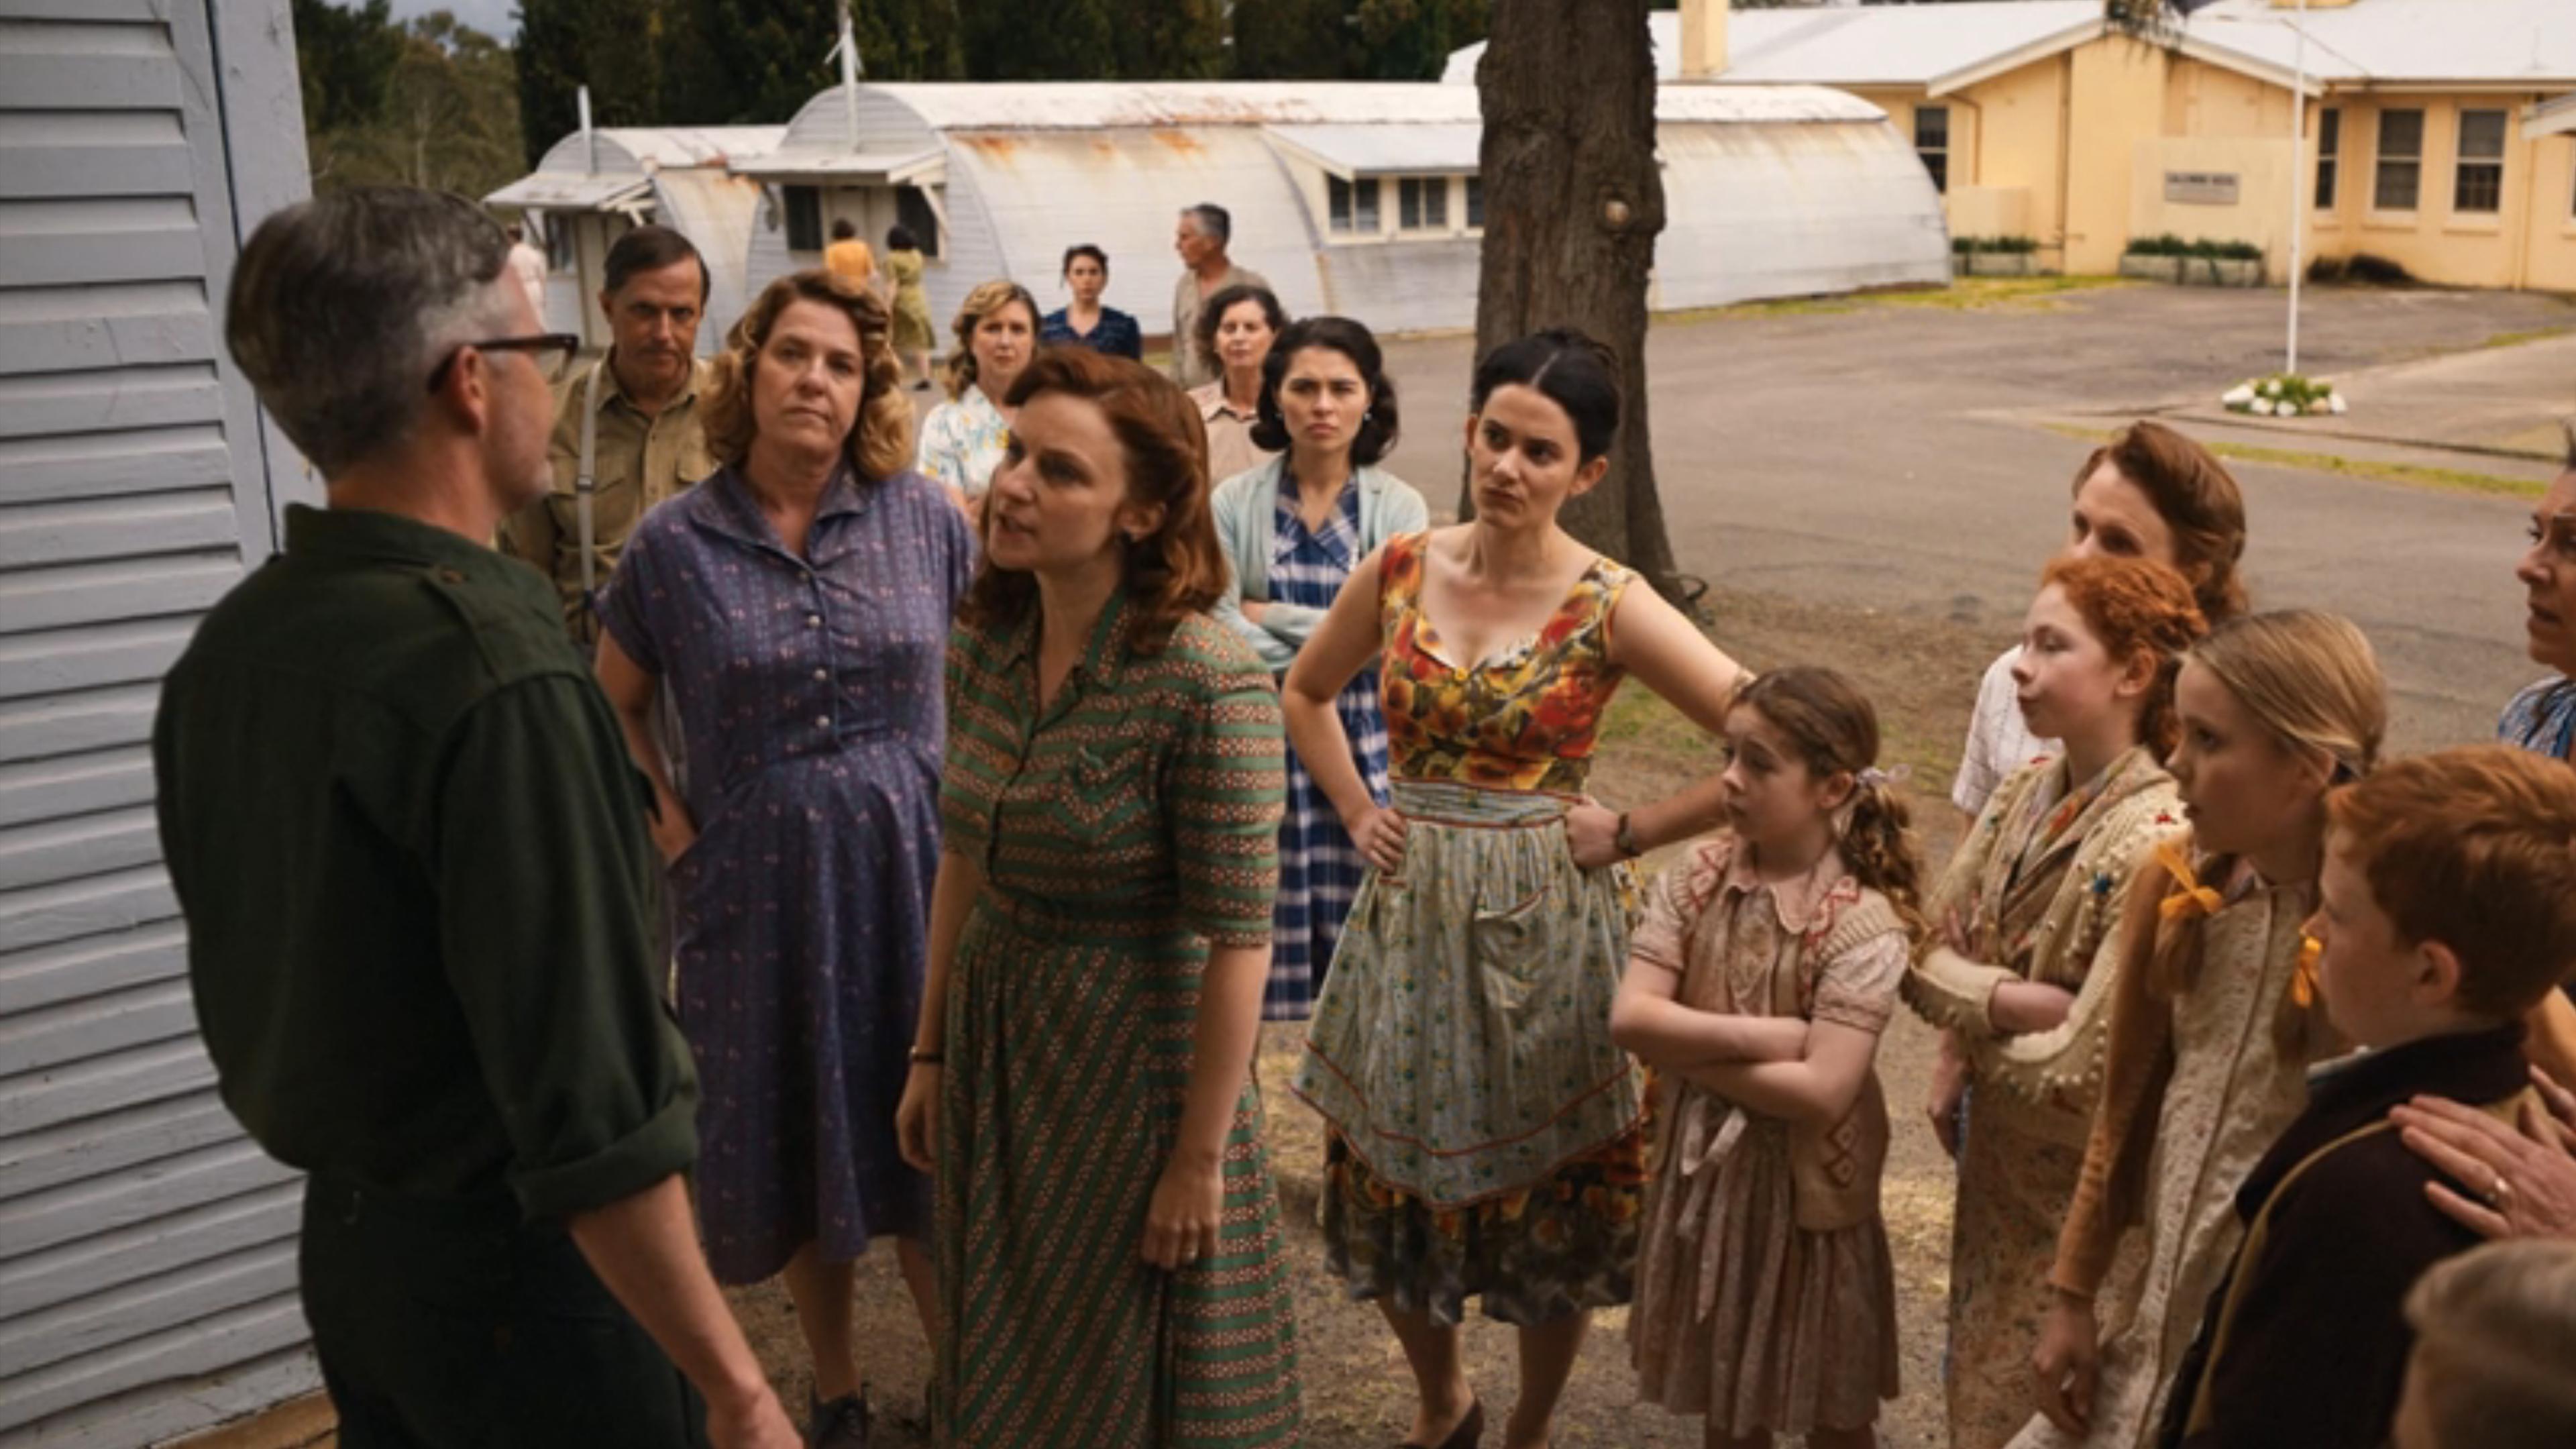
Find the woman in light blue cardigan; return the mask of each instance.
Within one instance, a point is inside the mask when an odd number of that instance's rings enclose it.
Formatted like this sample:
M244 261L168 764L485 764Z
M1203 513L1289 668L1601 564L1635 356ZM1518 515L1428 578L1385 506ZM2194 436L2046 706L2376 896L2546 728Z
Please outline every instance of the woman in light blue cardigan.
M1265 362L1253 442L1279 456L1222 481L1211 498L1214 523L1234 576L1214 612L1251 644L1275 675L1283 675L1355 566L1389 538L1427 529L1428 510L1419 492L1376 466L1399 432L1395 393L1370 330L1349 318L1317 317L1296 322L1280 332ZM1288 801L1279 836L1280 888L1274 914L1273 963L1263 1006L1267 1020L1306 1018L1365 867L1335 812L1291 748L1288 758ZM1376 670L1363 671L1336 699L1359 770L1380 804L1387 798L1388 744Z

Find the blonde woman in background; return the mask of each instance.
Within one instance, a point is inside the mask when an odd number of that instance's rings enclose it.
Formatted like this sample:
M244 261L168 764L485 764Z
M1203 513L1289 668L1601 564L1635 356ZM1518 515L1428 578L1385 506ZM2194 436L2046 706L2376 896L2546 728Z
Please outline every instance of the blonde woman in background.
M922 424L918 467L925 474L955 490L976 511L1009 445L1010 412L1002 401L1033 355L1041 316L1027 289L1005 279L981 283L965 299L953 323L958 348L948 363L947 388L950 400L932 409Z

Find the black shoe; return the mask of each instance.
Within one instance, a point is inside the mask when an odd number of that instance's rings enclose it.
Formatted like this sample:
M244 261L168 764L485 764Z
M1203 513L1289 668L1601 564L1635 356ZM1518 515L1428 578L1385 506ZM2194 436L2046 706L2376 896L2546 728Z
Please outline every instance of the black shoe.
M1484 1427L1484 1416L1480 1399L1473 1399L1466 1415L1436 1449L1477 1449ZM1407 1442L1398 1449L1432 1449L1432 1446L1421 1446Z
M917 391L926 391L930 389L930 385L929 380L917 380L912 386L912 390Z
M807 1438L808 1449L867 1449L870 1413L864 1394L856 1393L825 1402L812 1397L809 1390L809 1427Z

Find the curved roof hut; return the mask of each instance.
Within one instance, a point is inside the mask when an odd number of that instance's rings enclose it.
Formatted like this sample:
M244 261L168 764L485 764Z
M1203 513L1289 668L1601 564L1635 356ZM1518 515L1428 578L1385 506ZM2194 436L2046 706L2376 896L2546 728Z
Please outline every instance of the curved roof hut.
M821 92L802 109L777 147L732 169L763 184L769 198L750 242L749 285L818 262L830 222L848 218L874 243L899 221L925 242L931 310L943 326L968 289L992 277L1012 276L1053 306L1063 248L1090 241L1111 253L1108 304L1137 314L1148 333L1167 332L1176 266L1170 247L1177 212L1210 201L1232 212L1232 257L1268 277L1291 313L1342 312L1388 332L1472 326L1484 203L1478 160L1481 122L1473 89L1432 83L1076 82L863 84ZM1948 278L1948 246L1939 198L1909 146L1875 105L1817 86L1661 88L1657 116L1669 215L1650 304L1661 311Z
M545 319L550 327L582 333L586 346L605 347L610 337L598 304L607 249L621 232L649 221L671 226L695 243L707 263L710 284L707 314L698 336L698 352L709 355L748 303L744 266L761 199L758 187L728 169L780 144L786 127L749 126L689 128L613 127L574 131L549 148L535 172L485 197L487 205L528 216L550 257Z

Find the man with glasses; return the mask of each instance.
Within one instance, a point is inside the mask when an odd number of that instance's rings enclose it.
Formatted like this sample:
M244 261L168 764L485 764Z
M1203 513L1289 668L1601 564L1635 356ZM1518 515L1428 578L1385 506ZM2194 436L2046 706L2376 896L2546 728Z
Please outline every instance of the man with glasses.
M239 257L229 297L226 342L264 407L325 479L328 507L286 510L283 549L212 609L166 680L153 742L163 852L187 922L194 1003L225 1104L270 1154L307 1172L299 1291L345 1449L590 1445L790 1447L798 1441L706 1268L682 1177L696 1157L694 1068L661 998L651 916L659 869L616 718L562 628L554 591L487 545L499 520L549 487L550 382L575 340L541 333L498 228L464 200L423 191L363 187L302 203L264 221Z
M697 405L709 368L694 355L710 281L702 258L686 237L667 227L647 224L624 232L608 251L599 305L609 321L612 344L607 354L557 388L558 419L549 448L553 484L546 494L510 516L500 531L501 547L552 578L562 602L566 627L585 649L596 643L597 627L592 605L641 514L712 472Z

